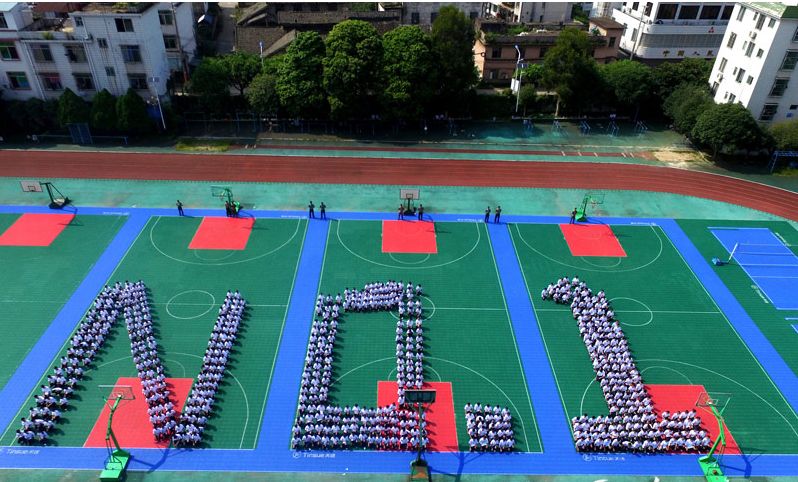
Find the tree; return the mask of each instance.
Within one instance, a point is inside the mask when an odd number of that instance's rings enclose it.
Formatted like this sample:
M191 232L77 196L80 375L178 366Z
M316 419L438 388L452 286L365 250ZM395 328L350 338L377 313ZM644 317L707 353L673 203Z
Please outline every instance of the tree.
M104 89L96 94L92 102L90 117L90 124L93 129L100 131L116 131L117 125L116 104L117 100L108 90Z
M276 81L274 76L267 74L260 74L253 79L249 86L245 95L249 103L253 110L259 113L275 113L279 108L279 99L276 89Z
M358 20L346 20L335 25L326 39L326 55L323 62L324 68L323 81L333 117L339 119L362 117L373 112L374 99L376 95L383 54L381 40L375 28L367 22Z
M419 119L423 114L425 108L434 95L434 86L428 76L435 68L429 36L416 26L401 26L384 34L382 41L384 52L383 73L383 99L384 111L392 117L402 119Z
M693 58L689 58L676 62L666 62L661 64L653 70L653 75L652 80L654 84L656 92L660 99L664 100L680 86L683 84L702 85L708 84L710 74L712 67L712 62L703 59Z
M43 101L37 98L31 98L25 101L14 101L9 103L8 109L8 113L11 119L19 128L23 132L27 134L35 134L42 133L56 127L58 115L58 101L54 100Z
M563 30L557 38L553 47L545 53L543 83L548 87L556 92L558 98L555 116L559 115L560 103L570 107L577 102L579 92L591 85L591 91L601 90L601 84L595 61L592 57L592 46L587 33L576 28L570 27Z
M325 112L327 103L323 85L323 62L325 55L325 46L323 40L316 31L298 33L296 38L288 47L282 61L277 70L276 89L282 105L290 115L298 117L309 117Z
M527 109L531 107L536 103L537 99L537 91L536 87L532 84L528 84L522 86L519 93L518 103L524 109L522 114L526 115Z
M260 60L257 55L248 53L242 51L238 51L231 54L226 55L220 58L221 65L226 69L229 84L239 90L239 94L243 95L246 88L250 83L261 71L261 67Z
M526 83L531 84L535 86L539 86L543 80L544 68L543 64L529 64L527 67L521 70L521 79L522 85Z
M643 64L629 60L620 60L602 66L600 70L603 80L606 85L613 94L618 104L635 108L635 120L639 112L640 103L651 96L652 81L651 69Z
M709 93L708 89L705 85L683 84L674 91L665 101L663 105L663 109L666 115L672 119L675 130L689 135L692 131L698 117L705 111L715 104Z
M147 113L146 104L142 98L132 89L128 89L126 93L118 98L116 103L117 125L120 130L132 134L144 134L152 131L154 125Z
M431 33L432 47L437 67L434 72L436 76L427 81L437 84L441 107L448 110L457 108L466 94L477 84L478 75L474 61L473 49L475 38L475 32L473 23L468 17L454 6L446 5L440 9L437 17L433 23Z
M758 149L764 147L765 138L758 124L749 111L740 104L730 103L713 105L698 116L692 131L692 136L695 141L712 149L714 158L719 152L732 153L742 150Z
M229 82L226 68L220 60L215 58L205 58L195 70L189 83L189 91L199 97L199 101L203 108L210 111L215 112L222 111L229 97Z
M773 124L770 128L770 133L775 141L776 148L780 150L798 150L798 120L794 119Z
M285 55L281 54L282 55L276 55L264 58L262 66L260 72L263 73L269 74L276 77L280 68L284 61Z
M79 123L85 123L89 121L90 111L88 104L81 98L74 93L71 89L67 88L58 99L58 111L57 115L59 124L65 128L68 124Z

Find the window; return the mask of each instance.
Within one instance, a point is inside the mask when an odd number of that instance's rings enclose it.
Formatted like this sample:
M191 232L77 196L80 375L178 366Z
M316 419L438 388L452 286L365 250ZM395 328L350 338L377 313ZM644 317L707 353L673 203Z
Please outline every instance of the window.
M72 18L74 18L75 25L78 27L83 27L84 25L82 17L78 16Z
M498 74L498 70L497 69L493 69L489 71L489 79L492 80L496 79Z
M794 50L790 50L786 52L786 53L780 68L780 70L794 70L798 61L798 51Z
M130 88L137 90L147 90L148 88L145 74L129 74L128 79L130 84Z
M775 18L771 18L768 23L768 27L771 28L773 28L775 26L776 20Z
M110 77L114 77L115 75L115 70L113 67L107 66L105 68L106 75Z
M93 79L91 74L85 73L75 73L74 77L76 85L79 91L95 90Z
M750 85L751 83L752 85L753 80L753 76L751 76L749 75L746 80L746 83Z
M480 14L476 11L471 11L469 14L469 19L474 20L478 18L478 14Z
M745 52L745 56L750 57L751 57L752 54L755 47L755 45L752 41L752 43L749 43Z
M608 46L610 47L614 47L616 43L616 37L609 37L608 42Z
M120 46L123 58L125 63L137 63L142 61L140 49L139 45L122 45Z
M632 10L637 11L639 6L639 2L633 2L632 5Z
M50 49L49 45L43 44L32 44L31 48L35 62L52 62L53 60L52 53Z
M789 78L776 78L772 86L769 96L774 97L779 97L783 95L787 88L789 82Z
M167 10L158 10L159 21L161 25L173 25L174 21L174 18L171 11Z
M434 22L438 16L438 12L432 12L430 15L430 23L434 23Z
M8 28L8 24L7 21L3 12L0 12L0 29L6 29ZM10 72L9 75L11 75Z
M82 45L66 45L65 47L66 55L71 63L83 63L87 62L85 50Z
M134 32L132 21L132 19L126 18L116 18L115 21L117 32Z
M744 41L743 46L742 44L742 49L744 52L747 48L749 44L749 42L748 41Z
M0 45L0 58L3 60L19 60L18 52L13 42L2 42Z
M759 120L765 121L769 121L773 119L778 109L778 104L765 104L762 110L760 115Z
M675 18L679 3L664 3L659 6L656 18L658 20L671 20Z
M98 41L98 45L99 47L104 49L108 48L108 44L106 39L104 38L98 38L97 41Z
M164 35L163 37L165 48L168 50L177 50L178 47L177 42L177 37L173 35Z
M679 57L683 57L685 53L685 51L683 50L678 50L677 52L677 56Z
M746 7L741 6L736 17L737 21L742 21L746 12Z
M733 32L731 32L729 36L729 38L726 45L729 48L733 48L735 42L737 37L737 34Z
M630 40L631 42L635 42L637 39L638 31L635 27L632 32L631 38Z
M736 76L735 78L736 82L741 83L744 78L744 77L746 70L744 69L739 69L737 72Z
M7 76L12 89L17 90L29 90L30 86L26 74L23 72L8 72Z
M735 101L736 97L736 95L734 94L729 94L728 101L728 103L733 103Z
M762 15L760 14L757 20L755 27L755 29L760 30L761 30L767 17L764 15Z
M419 24L420 22L420 16L419 12L412 12L411 15L411 24Z
M700 6L698 5L690 5L686 4L681 6L678 15L678 19L689 20L695 19L698 15L699 10Z
M717 19L720 13L721 9L721 5L704 5L699 18L703 20L713 20Z
M764 52L763 49L758 49L756 56L757 58L761 58L762 57Z
M711 94L714 96L717 91L719 84L718 82L713 82L712 86L711 87Z
M64 89L61 83L60 76L58 73L41 73L40 76L44 90L53 91L59 91Z
M719 72L723 73L725 69L727 64L727 60L726 58L722 58L719 65Z
M721 17L721 20L728 20L731 18L734 6L732 5L728 5L724 7Z
M492 49L491 58L501 58L501 48L497 47L493 47Z
M793 104L789 106L789 110L794 110L798 109L798 105L797 104Z

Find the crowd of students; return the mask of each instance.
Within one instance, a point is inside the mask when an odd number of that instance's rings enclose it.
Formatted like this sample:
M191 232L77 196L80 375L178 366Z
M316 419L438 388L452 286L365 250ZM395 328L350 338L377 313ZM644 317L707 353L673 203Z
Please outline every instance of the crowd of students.
M594 294L582 280L563 277L543 290L541 295L544 300L549 299L561 304L569 304L574 317L577 321L580 334L589 353L596 376L609 408L609 417L589 417L585 415L572 418L573 433L577 450L584 451L662 452L703 450L709 447L709 438L701 428L701 420L694 411L687 411L671 413L663 412L663 420L658 420L652 401L644 385L623 331L603 291Z
M29 410L28 417L21 418L21 428L16 431L16 439L22 444L41 443L46 441L49 433L61 417L62 412L68 405L70 396L83 376L85 368L91 364L97 352L101 347L119 313L118 293L121 287L118 282L114 287L106 286L94 301L92 307L70 340L66 355L60 359L59 365L54 368L53 374L48 376L48 384L41 386L41 393L35 397L36 405Z
M133 361L136 367L141 384L143 394L147 403L149 419L153 426L153 434L156 440L161 441L170 439L175 431L177 414L167 386L164 368L157 351L157 343L153 334L152 321L147 295L147 289L142 280L134 283L126 283L118 293L124 312L124 317L131 345Z
M466 404L464 408L466 419L467 432L469 436L469 451L475 451L504 452L513 450L515 446L514 432L512 426L512 417L508 408L476 404Z
M225 299L221 307L208 343L200 373L184 406L180 420L176 427L172 440L176 446L195 446L201 442L203 433L214 404L217 391L225 372L231 350L236 340L237 334L245 312L246 301L238 291L232 292L228 291Z
M426 425L424 419L420 420L418 414L404 406L404 389L422 386L423 382L423 333L421 329L421 304L418 298L422 292L421 286L394 281L366 284L363 290L345 289L343 296L318 295L301 382L297 417L292 433L292 448L300 449L365 448L387 450L413 450L417 448L419 433ZM400 372L398 386L398 403L379 408L339 407L327 404L332 375L333 353L341 311L354 312L381 311L401 309L397 326L397 368ZM424 436L421 443L426 446L428 439Z

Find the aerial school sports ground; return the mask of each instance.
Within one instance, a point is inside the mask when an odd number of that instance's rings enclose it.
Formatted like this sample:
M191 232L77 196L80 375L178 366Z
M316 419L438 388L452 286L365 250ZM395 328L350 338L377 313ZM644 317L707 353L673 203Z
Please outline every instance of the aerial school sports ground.
M76 202L60 211L49 210L41 194L0 195L0 258L3 264L0 327L4 348L0 363L0 468L100 469L108 455L104 444L105 386L135 384L136 371L123 325L116 324L46 445L19 446L13 435L92 301L106 283L140 279L147 283L161 356L178 402L185 399L199 370L215 316L227 290L239 290L250 304L200 448L186 449L155 443L140 399L119 408L113 424L121 445L133 454L128 470L371 473L407 473L412 452L291 450L290 441L316 297L387 280L411 281L424 287L425 379L439 394L429 413L431 449L426 455L434 474L561 474L702 475L695 455L640 455L625 453L578 453L574 447L570 419L580 414L607 415L608 408L575 321L567 307L541 300L540 291L557 278L577 276L610 299L658 412L696 409L714 438L713 418L696 405L703 393L723 400L728 444L721 463L727 476L798 476L798 231L798 193L728 177L656 166L613 162L614 158L645 157L645 153L594 152L597 162L518 162L518 152L374 146L348 149L355 154L342 158L319 146L300 150L286 145L260 155L202 155L102 152L6 151L0 173L4 191L24 179L52 180ZM336 341L331 400L339 406L389 404L396 372L393 312L346 314ZM512 411L516 448L512 454L470 453L463 408L468 403L499 405ZM399 187L419 188L427 219L396 221ZM210 185L228 185L245 206L241 219L226 219L219 200L210 198ZM568 214L587 192L604 191L604 204L589 207L587 222L568 226ZM308 220L303 206L310 200L328 203L328 220ZM484 205L504 209L500 224L482 222ZM167 206L178 196L186 205L186 218ZM137 199L122 198L116 187L124 185ZM540 152L539 157L569 157L567 152ZM716 267L713 257L730 263Z

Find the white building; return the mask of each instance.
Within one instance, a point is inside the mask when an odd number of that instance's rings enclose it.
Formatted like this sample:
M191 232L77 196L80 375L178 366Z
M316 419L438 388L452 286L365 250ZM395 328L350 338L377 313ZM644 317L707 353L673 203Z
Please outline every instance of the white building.
M629 57L655 63L667 60L678 60L686 58L698 58L715 59L734 7L734 3L706 3L684 2L678 3L625 1L621 7L613 11L613 19L625 26L625 33L621 40L620 47Z
M4 98L22 100L33 97L44 99L59 97L66 87L88 100L103 88L118 96L132 88L145 98L165 95L168 81L173 72L182 72L186 63L194 56L196 45L192 7L189 3L163 3L85 4L81 10L58 14L44 13L35 18L29 7L22 3L0 3L0 10L9 28L0 30L0 67L2 74L0 81ZM47 4L38 4L36 8L47 8Z
M798 112L798 76L795 69L798 64L798 7L795 0L789 3L741 3L736 6L710 77L710 84L716 103L737 102L745 106L757 120L766 122L777 121L795 117Z
M486 16L499 17L503 18L512 23L566 23L571 21L572 17L572 10L573 2L509 2L493 1L486 4Z

